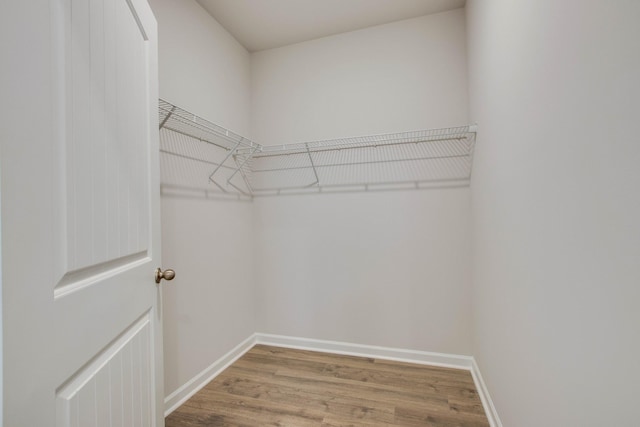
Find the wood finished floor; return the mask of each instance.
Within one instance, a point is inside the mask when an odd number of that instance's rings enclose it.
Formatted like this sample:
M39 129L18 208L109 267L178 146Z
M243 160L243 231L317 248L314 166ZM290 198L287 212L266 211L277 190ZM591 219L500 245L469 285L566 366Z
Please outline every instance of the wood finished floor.
M469 371L356 357L257 345L166 418L166 427L241 426L314 426L318 427L379 426L490 427Z

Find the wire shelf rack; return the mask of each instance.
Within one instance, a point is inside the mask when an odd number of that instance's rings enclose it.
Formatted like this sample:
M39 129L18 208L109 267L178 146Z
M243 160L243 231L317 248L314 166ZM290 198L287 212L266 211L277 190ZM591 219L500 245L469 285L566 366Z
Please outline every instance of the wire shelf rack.
M475 126L463 126L450 128L423 130L269 146L263 146L179 108L160 99L161 168L163 192L193 192L210 197L222 196L249 199L256 196L326 192L363 191L459 186L468 186L470 178L476 130Z
M168 195L201 196L207 198L221 198L248 199L252 197L235 160L235 153L241 149L249 153L259 149L260 145L238 134L195 115L160 98L159 103L161 191Z

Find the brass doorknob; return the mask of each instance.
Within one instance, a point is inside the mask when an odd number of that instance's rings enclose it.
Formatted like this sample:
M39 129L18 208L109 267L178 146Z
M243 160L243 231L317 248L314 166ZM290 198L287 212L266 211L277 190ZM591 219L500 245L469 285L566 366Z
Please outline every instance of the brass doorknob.
M175 271L171 269L167 269L163 271L160 267L155 270L155 281L158 285L160 283L162 279L168 280L169 281L174 279L175 275Z

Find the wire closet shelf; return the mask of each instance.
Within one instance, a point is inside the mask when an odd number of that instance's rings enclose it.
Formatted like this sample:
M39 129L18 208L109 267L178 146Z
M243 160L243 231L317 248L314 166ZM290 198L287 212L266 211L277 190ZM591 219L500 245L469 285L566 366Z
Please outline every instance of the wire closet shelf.
M438 129L422 130L270 146L263 146L161 99L159 105L161 180L163 193L178 195L198 195L208 197L229 197L247 200L257 196L327 192L366 191L461 186L469 185L476 131L475 125Z

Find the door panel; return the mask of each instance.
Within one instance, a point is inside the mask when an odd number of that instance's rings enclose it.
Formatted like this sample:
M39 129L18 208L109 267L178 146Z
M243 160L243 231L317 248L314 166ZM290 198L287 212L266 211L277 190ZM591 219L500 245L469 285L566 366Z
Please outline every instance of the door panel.
M5 352L5 385L4 426L163 426L161 294L152 274L160 262L156 23L146 0L34 0L8 3L0 22L3 56L12 58L4 69L11 74L0 80L6 98L1 116L2 233Z
M81 426L86 427L115 426L149 426L151 410L151 375L148 362L151 352L150 317L148 313L137 321L76 375L56 393L57 405L57 427Z
M66 98L65 113L67 129L61 149L67 154L64 160L67 181L64 190L66 197L66 231L67 263L64 274L143 252L148 250L149 204L147 193L148 164L144 161L148 146L147 124L148 108L142 109L149 84L147 75L146 34L142 31L137 13L126 0L62 0L63 13L53 22L57 33L65 35L56 58L63 58L64 80L58 83L65 85ZM64 280L63 285L71 285Z

